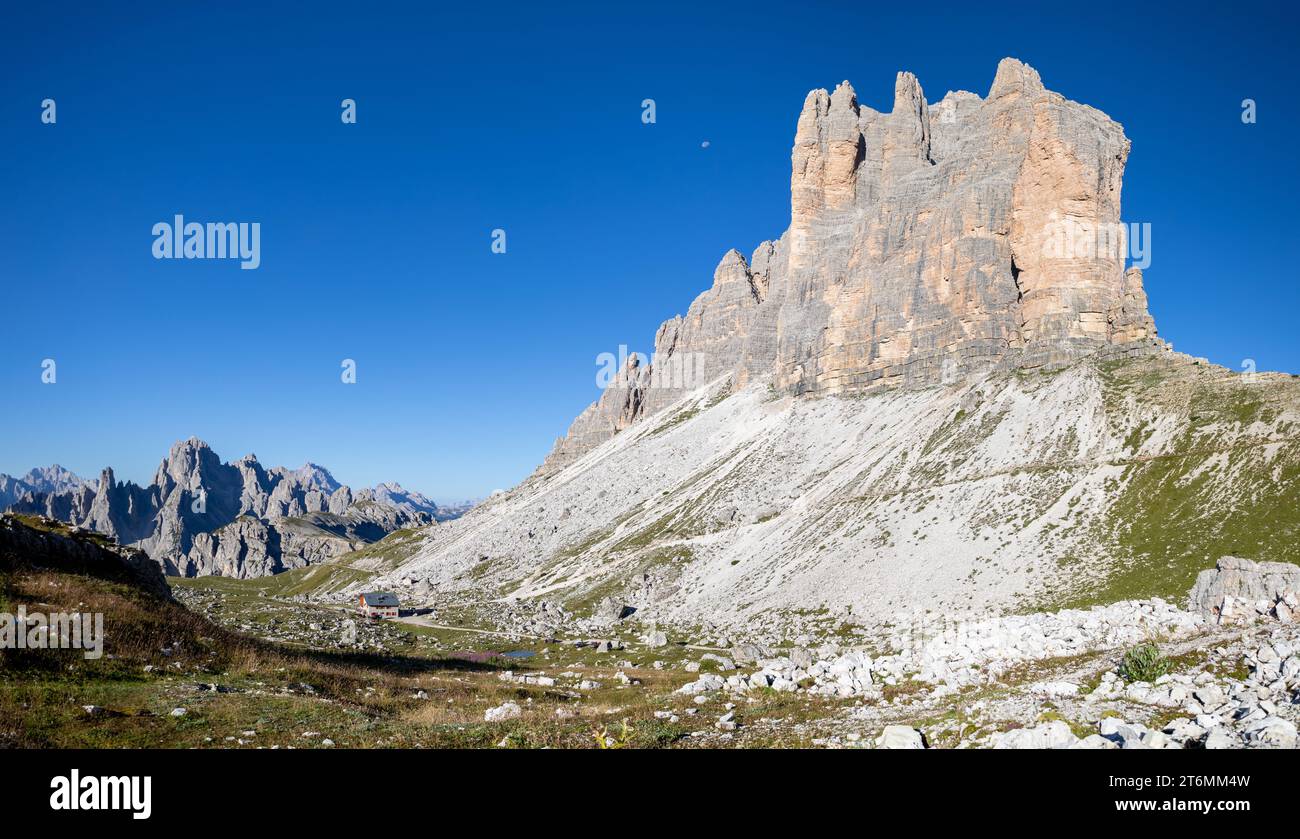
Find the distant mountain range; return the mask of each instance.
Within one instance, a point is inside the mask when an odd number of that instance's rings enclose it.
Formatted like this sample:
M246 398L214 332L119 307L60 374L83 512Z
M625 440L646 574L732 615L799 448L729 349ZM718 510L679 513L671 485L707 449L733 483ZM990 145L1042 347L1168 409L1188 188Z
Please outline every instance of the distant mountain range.
M170 574L192 576L212 574L242 578L272 574L357 550L401 528L424 526L458 516L466 507L442 508L420 493L391 482L357 490L338 483L325 467L309 463L297 469L263 467L253 454L225 464L206 442L192 438L174 444L148 486L116 481L112 468L105 468L97 482L84 479L58 465L34 469L18 478L0 474L0 509L45 516L102 533L122 544L142 548Z
M18 478L0 473L0 509L6 508L24 495L41 493L54 494L73 491L87 485L93 489L95 485L95 481L86 481L58 464L47 467L37 467Z

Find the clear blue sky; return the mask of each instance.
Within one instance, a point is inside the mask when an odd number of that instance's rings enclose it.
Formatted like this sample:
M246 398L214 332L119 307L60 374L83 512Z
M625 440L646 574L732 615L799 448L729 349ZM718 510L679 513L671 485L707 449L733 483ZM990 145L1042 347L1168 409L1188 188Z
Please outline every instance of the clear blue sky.
M353 486L394 479L441 499L478 495L521 480L594 397L597 353L649 349L655 328L707 287L721 254L778 236L788 223L789 150L805 92L851 79L863 103L888 111L897 69L915 71L932 102L952 88L987 93L998 59L1011 54L1037 67L1047 86L1119 120L1134 143L1124 185L1124 219L1153 224L1153 261L1145 276L1159 330L1180 349L1236 368L1248 356L1262 369L1297 371L1297 202L1295 12L1241 2L1143 11L1134 4L933 7L847 3L646 4L643 10L499 2L474 10L367 4L170 3L9 4L0 40L0 226L5 333L0 345L0 473L57 461L88 476L111 464L121 477L147 482L172 440L201 435L227 460L254 451L265 464L321 463ZM235 262L153 260L151 227L179 212L196 221L260 221L262 268L243 272ZM357 385L338 382L342 358L358 361ZM339 102L357 100L358 124L342 125ZM58 361L58 384L39 383L45 357ZM1242 125L1240 101L1257 100L1258 124ZM57 125L40 123L42 99L57 100ZM492 229L507 230L508 253L490 253ZM657 124L641 124L642 99L657 100Z

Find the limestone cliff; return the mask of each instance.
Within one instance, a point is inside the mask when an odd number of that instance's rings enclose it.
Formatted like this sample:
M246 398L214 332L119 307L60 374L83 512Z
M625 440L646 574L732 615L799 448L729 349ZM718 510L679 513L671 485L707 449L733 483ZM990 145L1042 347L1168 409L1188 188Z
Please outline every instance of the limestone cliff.
M721 259L711 288L657 331L653 362L634 361L558 442L542 471L553 471L703 384L728 376L736 389L756 378L769 378L777 392L823 394L853 392L883 386L949 382L997 369L1057 367L1091 354L1104 358L1149 354L1162 348L1147 310L1140 269L1125 269L1120 210L1122 176L1130 145L1121 127L1102 112L1047 90L1034 69L1010 57L1001 62L987 97L959 90L929 105L914 74L898 73L891 112L883 114L859 103L850 83L808 94L798 119L792 155L790 226L778 240L761 242L748 261L734 248Z

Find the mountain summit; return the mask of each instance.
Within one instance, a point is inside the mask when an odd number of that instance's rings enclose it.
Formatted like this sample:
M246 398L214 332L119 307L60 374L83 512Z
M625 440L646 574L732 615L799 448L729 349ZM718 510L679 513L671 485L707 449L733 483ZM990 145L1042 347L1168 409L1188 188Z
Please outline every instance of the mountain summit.
M1120 220L1121 181L1130 146L1121 126L1101 112L1046 90L1034 69L1009 57L1001 62L987 97L955 91L929 106L915 75L901 71L895 80L892 112L881 113L859 103L851 84L809 92L798 119L792 154L790 226L778 240L761 242L748 260L734 248L723 255L709 288L681 315L664 322L656 333L654 361L631 370L576 422L549 458L547 468L562 466L643 416L661 409L703 382L729 376L738 387L761 376L780 393L852 393L883 386L948 383L995 369L1058 367L1085 356L1108 358L1156 353L1163 349L1148 311L1139 268L1123 269L1126 229ZM694 381L665 387L654 366L692 370Z

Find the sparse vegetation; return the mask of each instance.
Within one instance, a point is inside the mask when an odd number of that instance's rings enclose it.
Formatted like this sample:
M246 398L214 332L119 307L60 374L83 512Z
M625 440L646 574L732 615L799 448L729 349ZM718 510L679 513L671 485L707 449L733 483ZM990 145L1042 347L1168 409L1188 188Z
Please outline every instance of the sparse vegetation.
M1171 663L1161 653L1157 645L1150 643L1131 648L1125 652L1118 669L1118 673L1126 682L1153 682L1170 671Z

